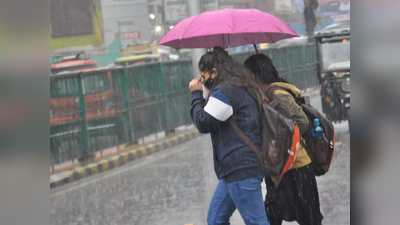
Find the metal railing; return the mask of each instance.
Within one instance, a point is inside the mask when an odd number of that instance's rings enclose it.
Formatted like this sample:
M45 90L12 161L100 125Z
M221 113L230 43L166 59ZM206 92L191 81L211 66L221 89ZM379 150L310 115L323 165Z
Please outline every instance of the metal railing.
M149 63L121 68L51 76L50 89L51 94L50 105L50 156L52 165L92 154L104 149L123 144L131 144L148 135L164 131L168 131L180 126L191 124L190 113L190 103L191 97L188 84L192 78L192 65L190 60ZM301 89L318 85L318 80L316 74L316 65L317 61L315 45L307 45L277 49L267 49L260 52L271 57L282 76L286 78ZM243 62L252 52L231 55L238 61Z

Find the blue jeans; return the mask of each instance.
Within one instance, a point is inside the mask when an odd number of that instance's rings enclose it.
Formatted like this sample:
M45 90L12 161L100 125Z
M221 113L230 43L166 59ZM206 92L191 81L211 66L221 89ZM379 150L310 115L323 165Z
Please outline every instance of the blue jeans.
M230 225L229 219L237 207L246 225L270 225L267 218L262 194L261 183L264 178L260 176L230 183L226 183L223 179L219 180L217 187L214 193L208 210L207 221L208 225Z

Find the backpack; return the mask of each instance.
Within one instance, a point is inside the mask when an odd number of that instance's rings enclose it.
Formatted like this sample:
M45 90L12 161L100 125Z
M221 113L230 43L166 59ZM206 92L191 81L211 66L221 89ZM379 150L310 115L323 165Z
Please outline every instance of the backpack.
M334 150L335 136L334 127L332 123L322 114L316 109L310 105L305 103L305 98L301 97L298 102L298 103L302 108L304 112L307 116L309 120L309 126L306 132L303 137L306 143L302 142L303 147L305 148L308 154L311 159L314 166L314 173L317 177L323 175L329 171L334 155ZM324 138L319 140L312 136L311 131L314 126L314 119L319 119L320 125L324 131Z
M261 151L256 147L237 125L233 120L232 117L228 119L229 122L235 130L248 145L253 150L260 162L261 170L265 175L277 176L282 175L290 170L296 160L300 144L300 134L299 129L295 122L282 111L280 112L269 105L269 101L262 92L263 100L261 110L262 136L262 147Z
M334 127L332 123L322 114L310 104L309 97L302 96L298 96L289 89L284 88L282 89L290 93L296 101L296 103L302 107L303 111L307 116L309 121L309 125L305 134L302 136L305 141L305 144L301 139L301 144L306 150L314 166L314 173L317 177L323 175L329 171L332 160L334 156L334 150L335 136ZM311 131L314 126L314 119L319 119L320 125L324 131L324 138L319 140L312 136ZM275 87L267 91L274 91L281 88Z

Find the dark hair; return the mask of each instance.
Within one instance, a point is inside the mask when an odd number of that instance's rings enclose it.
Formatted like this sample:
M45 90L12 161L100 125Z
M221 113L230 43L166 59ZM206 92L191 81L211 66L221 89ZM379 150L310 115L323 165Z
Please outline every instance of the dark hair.
M285 79L279 76L279 73L273 64L272 60L267 56L263 54L255 54L246 59L244 63L244 66L256 75L256 79L261 81L263 83L270 84L276 82L282 82L287 83L289 82Z
M217 72L217 75L213 84L212 88L222 83L229 83L234 86L246 90L261 106L261 97L254 75L242 65L234 60L222 47L213 47L212 50L203 55L200 60L198 66L200 71L204 72L208 72L212 75L212 69L215 68Z

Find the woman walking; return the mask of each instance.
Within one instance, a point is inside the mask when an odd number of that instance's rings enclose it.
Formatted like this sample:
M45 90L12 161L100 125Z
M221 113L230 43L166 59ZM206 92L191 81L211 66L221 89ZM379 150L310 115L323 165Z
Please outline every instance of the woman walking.
M283 220L288 221L296 221L301 225L320 225L323 217L320 211L320 205L317 185L310 158L303 146L301 146L296 160L290 171L282 176L275 177L267 176L265 180L267 187L267 192L265 200L266 213L271 225L281 225ZM295 86L290 84L280 76L271 59L265 55L261 54L251 55L244 63L244 66L254 73L257 82L262 90L270 101L272 106L276 106L288 113L298 125L301 134L305 133L309 124L308 118L301 108L296 102L296 98L300 97L301 91Z
M203 55L199 62L200 78L192 80L189 85L193 98L191 106L191 116L194 124L201 133L210 133L213 147L214 168L219 181L210 204L207 217L208 225L223 224L229 224L230 217L237 208L246 225L265 225L269 224L265 211L261 187L261 183L264 177L260 171L260 164L255 154L247 144L236 132L227 120L231 117L254 144L260 149L261 141L261 129L259 109L262 97L255 91L257 87L252 74L241 65L233 60L225 50L219 47L214 47L211 51ZM210 93L207 104L203 98L202 83Z

